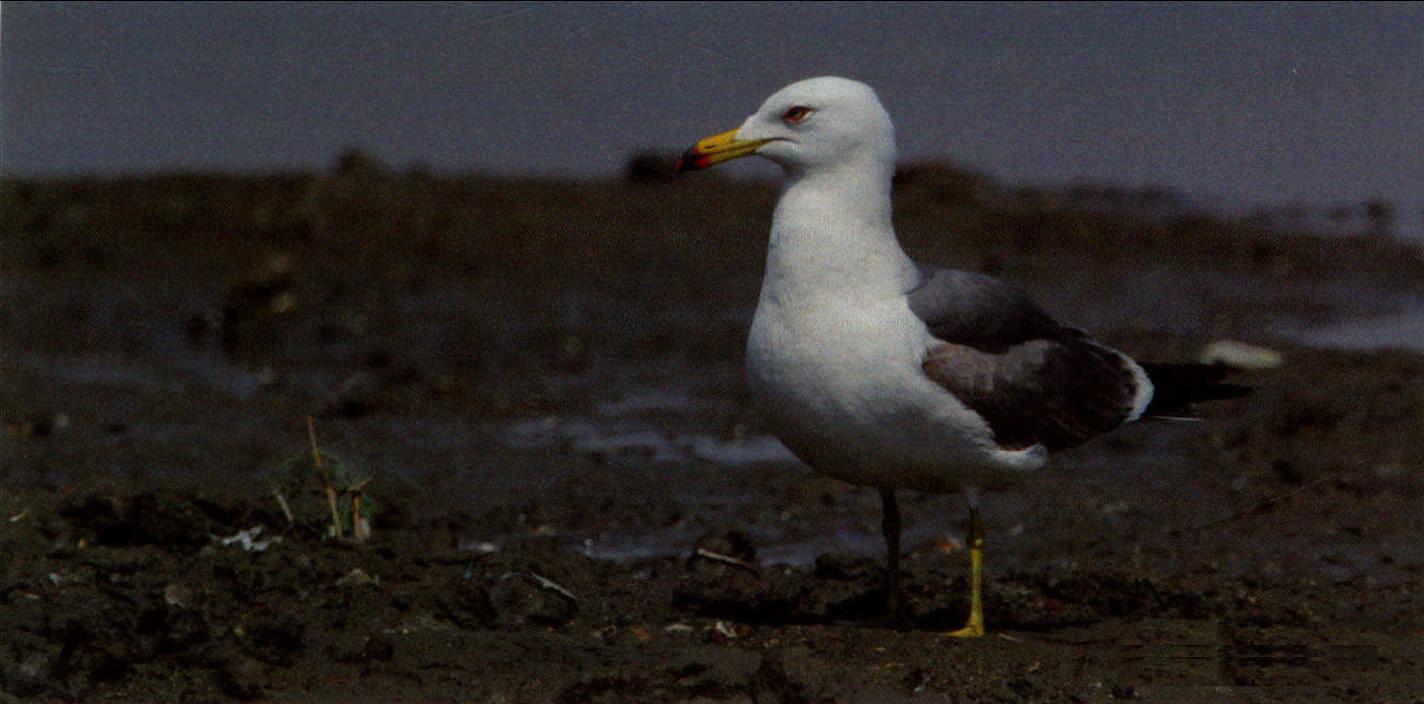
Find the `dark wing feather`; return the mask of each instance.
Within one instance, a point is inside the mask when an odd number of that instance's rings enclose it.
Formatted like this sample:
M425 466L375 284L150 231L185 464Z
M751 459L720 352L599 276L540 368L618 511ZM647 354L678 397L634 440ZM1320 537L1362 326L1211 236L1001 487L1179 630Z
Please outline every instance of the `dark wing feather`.
M940 342L929 349L922 365L925 373L986 420L1001 447L1018 449L1040 444L1052 450L1070 447L1118 426L1131 415L1138 381L1128 357L1092 341L1084 332L1058 324L1019 290L985 275L949 270L925 270L919 285L909 293L910 307Z
M1210 365L1187 363L1143 363L1142 366L1154 387L1154 394L1150 404L1144 413L1144 417L1175 417L1184 414L1190 415L1191 404L1206 401L1232 399L1247 395L1251 389L1242 385L1220 383L1227 375L1229 368L1219 364Z
M1117 427L1131 415L1137 382L1124 356L1082 338L1059 341L1040 339L1013 345L1000 352L986 352L967 345L944 342L933 346L927 353L922 365L925 373L986 420L1000 446L1016 450L1040 444L1052 451L1070 447Z

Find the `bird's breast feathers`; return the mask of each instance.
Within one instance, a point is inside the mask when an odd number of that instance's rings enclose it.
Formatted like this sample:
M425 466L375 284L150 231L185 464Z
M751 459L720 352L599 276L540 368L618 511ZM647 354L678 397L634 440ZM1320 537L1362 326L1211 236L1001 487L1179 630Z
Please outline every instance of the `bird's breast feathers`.
M858 415L875 411L865 406L882 405L898 397L903 378L916 370L926 341L922 325L912 324L904 305L896 306L893 301L811 301L788 305L784 302L763 300L757 312L748 341L748 370L754 385L794 404L812 405Z
M939 490L952 485L951 476L962 477L967 466L997 467L1004 464L987 425L951 395L925 377L920 365L931 336L907 308L903 298L883 300L873 298L808 301L795 305L764 297L758 309L748 341L747 365L750 385L762 411L780 438L804 460L822 472L857 483L873 483L868 477L899 477L893 484Z

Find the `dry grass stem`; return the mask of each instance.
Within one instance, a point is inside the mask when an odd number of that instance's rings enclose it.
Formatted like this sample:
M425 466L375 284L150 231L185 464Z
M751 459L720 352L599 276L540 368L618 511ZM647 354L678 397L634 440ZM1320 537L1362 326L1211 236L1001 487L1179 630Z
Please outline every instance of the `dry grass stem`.
M314 419L309 415L306 417L313 460L325 492L331 513L333 535L338 539L344 537L337 503L337 493L324 466L318 446L314 428Z
M746 561L731 556L701 548L697 548L693 553L698 557L709 560L728 564L753 572L759 571L756 566Z
M529 573L540 587L552 591L573 602L577 602L578 598L570 591L564 587L549 579L531 571Z
M353 539L359 544L369 539L371 534L370 524L361 511L363 493L366 487L374 477L367 477L354 486L350 491L352 495L352 525Z
M272 493L282 511L283 514L289 525L294 525L296 521L295 517L284 495L279 490L273 489Z

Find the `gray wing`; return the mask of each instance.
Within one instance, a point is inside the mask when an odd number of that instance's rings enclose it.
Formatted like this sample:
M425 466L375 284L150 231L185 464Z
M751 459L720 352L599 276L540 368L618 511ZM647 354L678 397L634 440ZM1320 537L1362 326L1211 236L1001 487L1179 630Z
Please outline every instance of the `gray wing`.
M1060 325L1044 312L1023 291L987 275L955 270L920 267L918 285L908 293L910 308L928 327L937 338L952 342L963 341L985 349L1004 347L1037 338L1053 338L1066 334L1084 334L1080 331Z
M987 276L963 271L923 269L919 285L908 293L910 307L937 339L921 363L925 373L986 420L1001 447L1019 449L1041 443L1050 450L1064 449L1118 426L1134 413L1138 387L1143 382L1129 358L1092 340L1083 331L1058 324L1018 289Z

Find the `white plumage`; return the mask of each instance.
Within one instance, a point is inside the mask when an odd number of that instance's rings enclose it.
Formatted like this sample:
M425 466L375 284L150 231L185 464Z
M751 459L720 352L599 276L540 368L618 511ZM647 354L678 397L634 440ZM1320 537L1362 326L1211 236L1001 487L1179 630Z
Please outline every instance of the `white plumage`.
M983 275L917 266L899 247L891 222L891 187L895 158L893 123L872 89L856 81L826 76L795 83L775 93L737 129L702 140L679 159L678 171L705 168L726 160L756 154L780 164L788 177L774 214L763 284L747 347L748 379L761 411L783 442L816 470L848 482L879 487L885 507L885 533L889 550L888 590L892 608L904 617L896 583L900 524L894 490L957 491L1006 483L1044 466L1051 450L1070 446L1153 412L1155 387L1147 372L1130 358L1056 322L1017 289ZM1183 365L1158 366L1176 382L1164 402L1178 408L1194 400L1228 397L1236 390L1212 386L1220 372ZM973 605L968 624L957 635L982 635L979 591L982 529L971 498Z
M921 369L926 352L935 342L925 323L910 310L907 294L920 283L919 269L899 246L891 224L890 186L895 162L894 132L890 118L869 86L844 79L827 77L798 82L774 94L737 131L737 140L772 139L756 152L784 166L789 177L775 211L762 290L748 342L747 364L751 388L776 433L797 455L821 472L857 484L942 492L1005 482L1045 464L1048 455L1042 446L1013 450L999 448L987 423ZM812 107L811 117L793 127L781 118L796 106Z

